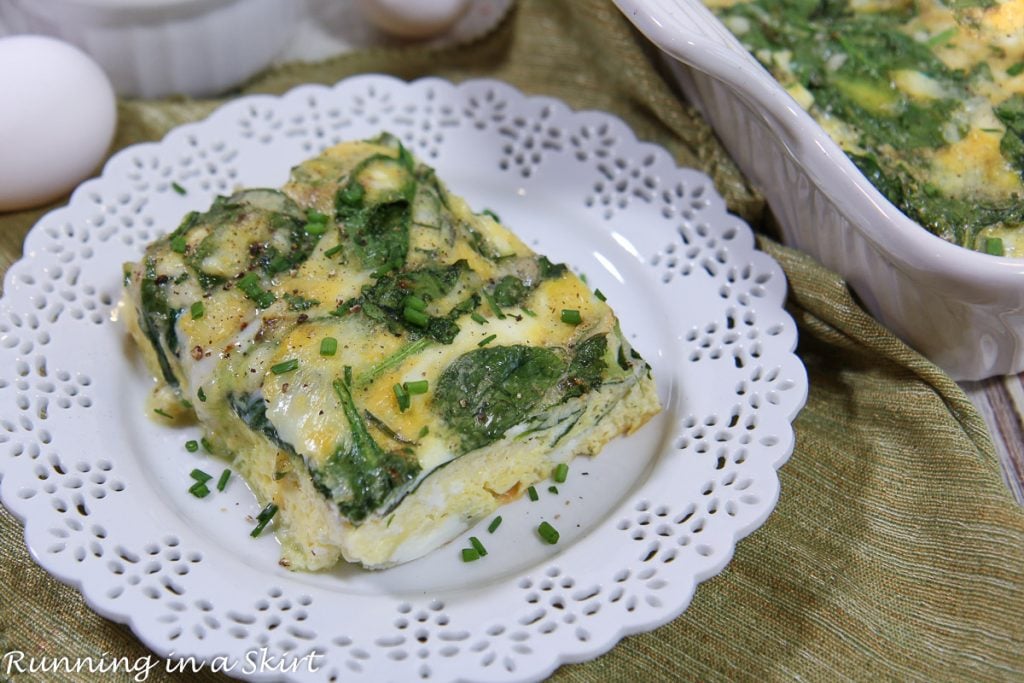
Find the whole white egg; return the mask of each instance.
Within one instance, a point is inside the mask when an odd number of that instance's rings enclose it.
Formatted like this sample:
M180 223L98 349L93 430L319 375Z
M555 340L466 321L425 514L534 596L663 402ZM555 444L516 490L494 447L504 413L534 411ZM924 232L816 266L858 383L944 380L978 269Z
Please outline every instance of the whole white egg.
M380 30L403 38L422 39L442 33L453 25L462 15L469 5L469 0L358 0L357 4L367 19Z
M41 205L62 196L95 171L107 152L114 134L117 115L115 95L108 78L93 60L77 48L53 38L33 34L0 38L0 211L9 211Z

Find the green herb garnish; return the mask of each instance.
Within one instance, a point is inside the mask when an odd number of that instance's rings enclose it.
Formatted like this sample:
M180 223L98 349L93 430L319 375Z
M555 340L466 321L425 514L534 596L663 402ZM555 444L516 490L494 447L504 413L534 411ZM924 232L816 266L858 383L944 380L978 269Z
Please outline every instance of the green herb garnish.
M425 394L428 390L429 386L428 380L418 380L420 381L406 382L403 386L410 395Z
M546 521L540 524L537 530L542 539L549 544L555 544L558 542L560 535L558 531Z
M487 529L489 533L493 534L498 528L502 522L502 516L497 516L492 520Z
M393 391L396 397L397 403L400 411L405 412L410 406L410 398L409 393L402 384L397 383L393 385Z
M527 490L528 496L531 501L535 502L539 500L539 496L536 490L535 486L531 486Z
M268 503L261 511L257 517L257 524L250 534L251 537L255 538L260 536L264 529L266 527L276 514L278 510L278 506L273 503Z
M193 320L202 318L205 313L205 309L203 301L197 301L192 303L190 309L191 317Z
M564 483L566 480L569 468L567 463L559 463L555 468L553 474L553 480L558 483Z
M337 339L332 337L326 337L321 340L320 349L320 355L327 357L336 355L338 344Z
M275 365L270 368L272 373L276 375L284 374L296 370L299 365L299 360L296 358L291 358Z
M578 310L572 309L563 309L561 312L561 321L566 324L577 325L581 324L582 320L581 316Z
M428 315L422 311L410 307L406 307L403 312L403 317L405 321L419 328L426 328L430 321L430 319Z
M264 290L260 283L259 277L255 272L251 271L237 282L237 286L248 298L256 303L259 308L267 308L276 301L276 296L271 292Z
M497 334L491 334L480 341L477 345L479 347L485 346L497 338Z
M198 451L199 447L199 442L196 440L190 440L185 442L185 449L190 453L194 453Z
M477 552L480 557L486 556L488 553L484 546L477 537L474 536L469 538L469 540L473 548Z
M188 193L187 192L184 187L177 182L173 180L170 185L173 191L180 195L184 195Z
M227 485L232 473L230 469L225 469L221 474L218 480L216 487L218 491L223 492Z
M204 498L210 493L209 489L204 482L195 482L188 490L189 493L198 498Z
M466 548L461 550L461 557L463 562L471 562L481 559L478 551L472 548Z

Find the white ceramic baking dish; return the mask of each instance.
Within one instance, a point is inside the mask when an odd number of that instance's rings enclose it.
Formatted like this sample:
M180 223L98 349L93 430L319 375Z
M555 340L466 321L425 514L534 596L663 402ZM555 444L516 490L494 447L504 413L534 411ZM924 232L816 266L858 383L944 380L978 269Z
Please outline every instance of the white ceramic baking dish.
M784 242L813 254L821 262L844 276L873 316L960 381L1024 371L1024 259L995 257L961 248L933 235L908 218L875 189L834 142L698 0L614 0L620 9L646 37L676 60L671 64L688 99L703 113L741 169L766 198L782 227Z
M160 97L170 95L204 96L217 94L237 85L267 66L291 38L300 4L298 0L0 0L0 17L9 33L37 33L54 36L76 45L89 54L103 67L119 95L137 97Z

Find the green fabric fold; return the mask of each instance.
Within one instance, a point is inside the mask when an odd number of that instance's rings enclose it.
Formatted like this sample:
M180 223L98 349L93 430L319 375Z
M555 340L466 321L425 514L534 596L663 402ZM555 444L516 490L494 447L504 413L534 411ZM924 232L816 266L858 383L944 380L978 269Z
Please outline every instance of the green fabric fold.
M808 257L762 236L758 245L781 264L789 280L788 308L800 328L799 354L810 374L808 403L795 422L798 445L782 471L780 503L765 525L740 543L725 571L700 586L684 615L652 632L631 636L594 661L561 667L552 678L564 681L677 680L1023 680L1024 671L1024 512L1010 499L985 424L958 386L935 366L910 349L864 312L841 279ZM385 73L408 79L431 75L458 81L475 77L499 78L526 92L560 98L573 108L606 110L622 118L641 139L664 146L680 164L707 172L731 209L760 230L766 226L765 209L700 117L679 98L653 52L610 2L523 0L493 32L468 44L437 50L413 46L363 51L319 63L286 65L268 71L222 100L121 101L115 148L160 138L176 125L203 118L229 97L254 93L281 93L304 82L330 84L356 73ZM60 583L34 565L24 545L20 524L0 509L0 651L19 650L30 656L143 656L149 653L130 631L91 612L74 589ZM0 268L19 258L24 235L45 209L0 215ZM129 681L131 676L15 675L13 681ZM198 681L230 680L205 672L188 678ZM148 681L171 680L157 669Z

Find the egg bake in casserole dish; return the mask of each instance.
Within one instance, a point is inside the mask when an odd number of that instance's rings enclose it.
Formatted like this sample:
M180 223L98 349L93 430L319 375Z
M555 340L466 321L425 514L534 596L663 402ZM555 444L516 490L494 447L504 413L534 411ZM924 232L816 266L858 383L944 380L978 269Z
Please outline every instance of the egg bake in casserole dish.
M705 0L723 22L842 148L871 182L911 219L948 241L997 256L1024 256L1024 0Z
M341 558L375 568L412 560L441 545L578 454L594 454L610 439L637 429L660 409L649 367L627 343L608 304L565 267L532 252L489 212L475 213L388 134L373 140L343 143L295 167L284 189L252 189L217 198L207 212L189 214L174 232L150 245L141 262L126 265L126 324L161 383L165 413L194 411L213 450L230 456L262 504L272 511L284 566L310 571L330 567Z

